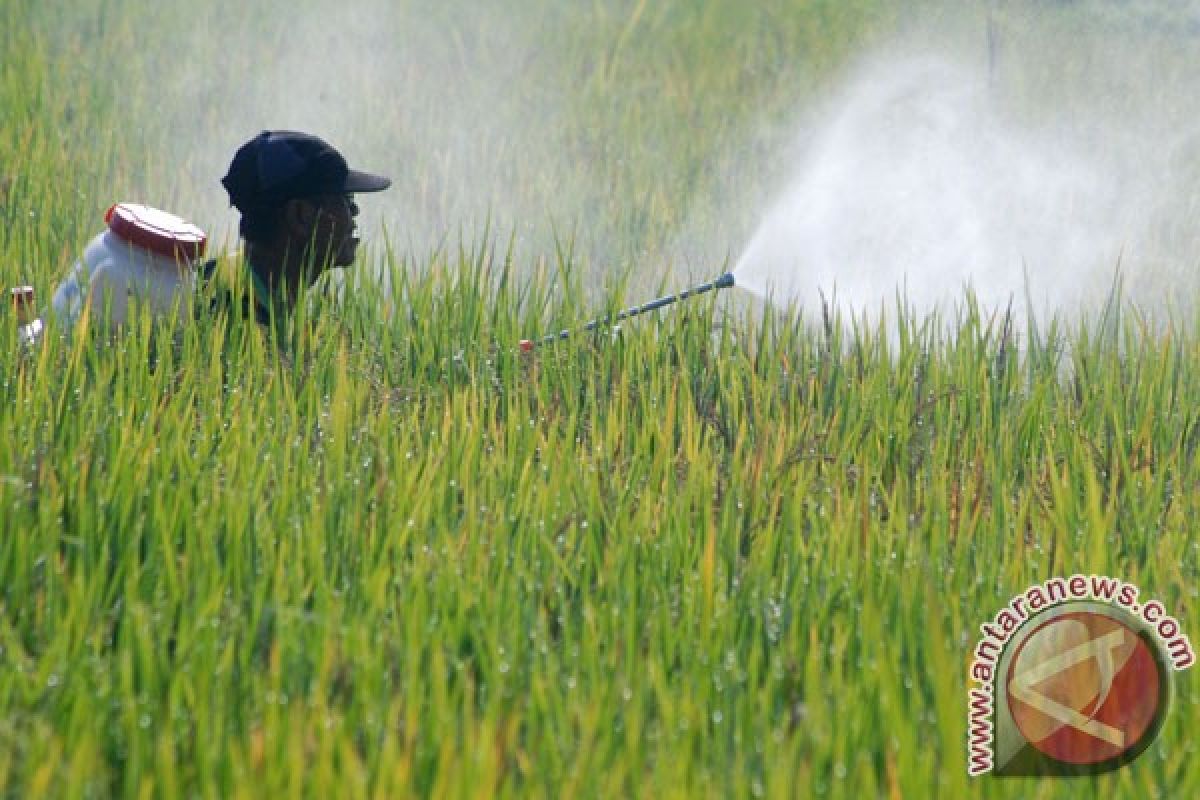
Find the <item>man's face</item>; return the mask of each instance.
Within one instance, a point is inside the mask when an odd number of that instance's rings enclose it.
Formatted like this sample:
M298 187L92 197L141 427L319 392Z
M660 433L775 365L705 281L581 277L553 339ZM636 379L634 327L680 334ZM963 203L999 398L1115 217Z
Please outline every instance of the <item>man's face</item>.
M336 194L313 197L310 201L314 209L312 225L307 237L313 248L314 265L316 269L315 277L328 268L349 266L353 264L359 240L355 220L359 210L351 194Z

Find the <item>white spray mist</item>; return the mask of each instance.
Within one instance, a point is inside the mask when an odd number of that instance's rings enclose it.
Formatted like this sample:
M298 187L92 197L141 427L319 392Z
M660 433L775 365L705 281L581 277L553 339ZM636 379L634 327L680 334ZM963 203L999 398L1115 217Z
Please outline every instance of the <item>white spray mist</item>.
M1180 168L1186 154L1195 152L1197 124L1180 122L1180 109L1196 105L1180 87L1162 79L1164 58L1180 62L1178 54L1153 50L1159 39L1129 34L1119 49L1077 58L1072 72L1055 62L1056 55L1021 54L1025 60L1006 64L1023 93L1001 91L984 63L951 56L886 57L867 63L802 132L790 177L735 264L737 284L813 312L826 300L853 314L891 313L899 292L914 312L953 311L969 289L987 309L1030 310L1039 316L1087 311L1107 298L1119 270L1124 296L1152 310L1187 307L1197 286L1192 267L1200 260L1200 240L1189 221L1196 206L1195 167Z

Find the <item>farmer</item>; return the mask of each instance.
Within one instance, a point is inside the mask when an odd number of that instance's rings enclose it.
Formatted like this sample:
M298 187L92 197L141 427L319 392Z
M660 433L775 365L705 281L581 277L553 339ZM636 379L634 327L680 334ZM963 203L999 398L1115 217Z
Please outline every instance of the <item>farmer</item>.
M222 182L234 207L241 213L239 231L244 243L244 259L253 289L254 317L262 325L270 322L273 313L280 318L295 308L301 287L310 287L328 268L352 266L359 241L355 221L359 210L354 198L354 193L382 191L390 186L390 178L350 169L344 157L328 143L313 135L291 131L264 131L243 145L235 155Z

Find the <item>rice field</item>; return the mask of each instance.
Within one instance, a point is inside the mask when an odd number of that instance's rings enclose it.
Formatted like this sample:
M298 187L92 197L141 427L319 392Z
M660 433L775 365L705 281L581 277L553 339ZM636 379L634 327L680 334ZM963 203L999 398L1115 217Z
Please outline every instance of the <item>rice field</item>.
M744 232L748 217L721 214L716 192L737 169L721 153L750 136L742 111L764 109L745 163L762 172L792 119L795 92L817 91L861 48L907 24L902 3L765 1L754 14L735 1L563 5L521 0L511 14L558 32L528 58L561 67L573 89L550 102L562 123L533 140L545 158L505 160L531 140L494 137L438 151L437 122L411 93L407 111L389 108L330 60L347 96L285 117L384 161L394 129L406 156L374 167L393 172L393 197L363 203L367 252L341 283L318 286L278 348L252 327L201 313L176 327L144 318L112 340L52 330L36 348L23 347L8 309L0 324L0 797L1079 797L1190 797L1200 792L1192 733L1200 719L1191 673L1180 674L1162 733L1139 761L1103 777L1065 781L966 777L966 687L978 627L1029 584L1078 572L1121 576L1157 598L1194 633L1200 556L1191 525L1200 511L1200 321L1184 316L1153 323L1118 299L1085 320L1033 322L1016 331L966 297L959 313L938 319L896 306L883 321L809 317L728 291L524 354L514 343L674 290L693 266L715 278L729 253L698 266L681 257L670 276L645 267L695 230ZM264 124L232 99L226 83L295 50L273 4L0 0L0 285L34 284L42 305L116 199L143 200L187 214L211 229L225 276L238 273L217 181L233 148ZM464 206L461 159L518 164L478 184L484 196L511 181L511 202ZM484 4L404 5L393 8L401 21L499 15ZM443 43L448 54L505 49L465 22ZM348 5L347 30L383 36L365 24L387 4ZM561 190L562 235L546 242L546 191ZM293 4L309 28L337 13L322 3ZM478 209L496 208L491 233L467 226ZM247 78L244 95L270 103L267 84ZM582 158L623 143L622 158Z

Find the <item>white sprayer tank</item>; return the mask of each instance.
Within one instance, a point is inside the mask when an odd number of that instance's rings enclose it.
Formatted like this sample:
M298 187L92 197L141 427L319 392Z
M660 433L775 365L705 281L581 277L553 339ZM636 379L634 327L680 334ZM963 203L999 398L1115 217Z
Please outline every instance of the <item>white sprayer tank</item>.
M87 306L98 322L119 325L135 314L136 304L148 304L153 316L165 316L178 306L181 315L188 313L195 284L194 264L204 253L207 237L198 227L168 212L138 204L118 203L110 208L104 217L109 228L93 238L65 280L58 287L52 300L55 317L72 324Z

